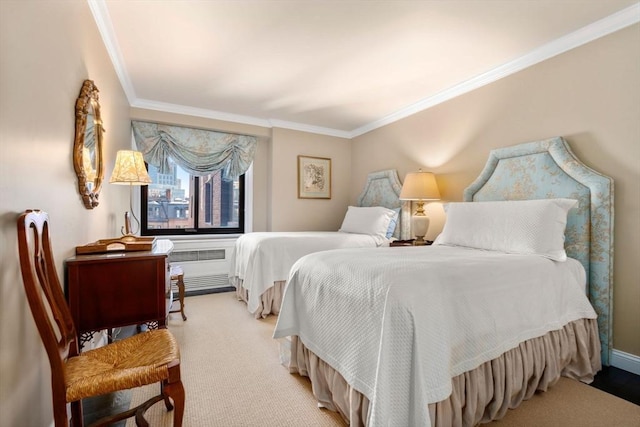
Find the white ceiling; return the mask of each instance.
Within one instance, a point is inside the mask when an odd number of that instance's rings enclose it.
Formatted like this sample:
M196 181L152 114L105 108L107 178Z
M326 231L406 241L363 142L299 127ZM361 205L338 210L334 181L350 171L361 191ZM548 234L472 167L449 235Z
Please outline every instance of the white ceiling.
M132 106L181 113L264 126L276 126L346 137L356 136L493 81L584 43L640 21L640 3L635 0L435 0L428 1L304 0L163 0L88 0L105 43Z

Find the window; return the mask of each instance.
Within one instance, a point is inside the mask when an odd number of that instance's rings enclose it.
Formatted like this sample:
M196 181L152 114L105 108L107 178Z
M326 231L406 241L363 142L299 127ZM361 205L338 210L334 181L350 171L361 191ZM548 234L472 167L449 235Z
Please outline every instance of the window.
M137 149L143 153L153 184L141 188L141 234L148 235L239 234L245 231L245 174L250 168L254 157L257 141L255 136L237 134L149 122L132 121L132 131Z
M170 172L162 175L155 166L147 164L148 171L153 183L142 187L141 196L141 235L182 235L205 234L235 234L244 232L244 174L235 180L224 180L222 170L203 176L191 175L169 158Z

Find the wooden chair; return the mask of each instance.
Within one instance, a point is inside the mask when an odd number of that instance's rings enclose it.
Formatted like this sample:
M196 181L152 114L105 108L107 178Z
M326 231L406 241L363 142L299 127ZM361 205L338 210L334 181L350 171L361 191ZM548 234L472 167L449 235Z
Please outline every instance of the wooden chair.
M93 350L79 352L77 333L56 272L49 233L49 219L47 213L36 210L28 210L18 218L18 242L21 270L27 299L50 362L54 420L56 427L69 426L83 426L81 399L160 382L160 394L137 407L121 413L104 418L91 425L105 425L135 416L137 426L149 426L143 416L145 411L154 404L163 400L168 411L174 410L173 426L181 427L184 412L185 394L180 375L180 360L179 349L174 337L167 329L160 329L138 334ZM71 405L71 425L67 416L67 404Z

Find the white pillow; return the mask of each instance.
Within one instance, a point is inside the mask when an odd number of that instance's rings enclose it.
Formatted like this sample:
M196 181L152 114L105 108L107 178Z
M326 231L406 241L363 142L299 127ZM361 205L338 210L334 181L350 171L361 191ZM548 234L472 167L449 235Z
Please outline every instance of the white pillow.
M433 244L460 246L518 254L529 254L538 255L558 261L565 261L567 257L564 247L564 236L568 211L577 204L577 200L569 199L544 199L540 200L508 201L478 202L455 202L444 205L447 216L444 229Z
M395 213L393 210L382 207L359 207L349 206L341 227L338 231L352 233L375 235L385 238L391 220Z

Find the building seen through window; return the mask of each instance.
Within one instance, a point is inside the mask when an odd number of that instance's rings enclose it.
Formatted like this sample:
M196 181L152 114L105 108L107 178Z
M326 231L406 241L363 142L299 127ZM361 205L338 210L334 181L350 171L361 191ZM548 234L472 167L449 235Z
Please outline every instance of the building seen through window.
M242 233L244 229L244 203L244 175L235 180L224 180L222 170L202 176L191 175L171 160L169 173L163 174L154 165L148 165L148 171L152 183L142 189L142 233L146 235Z

